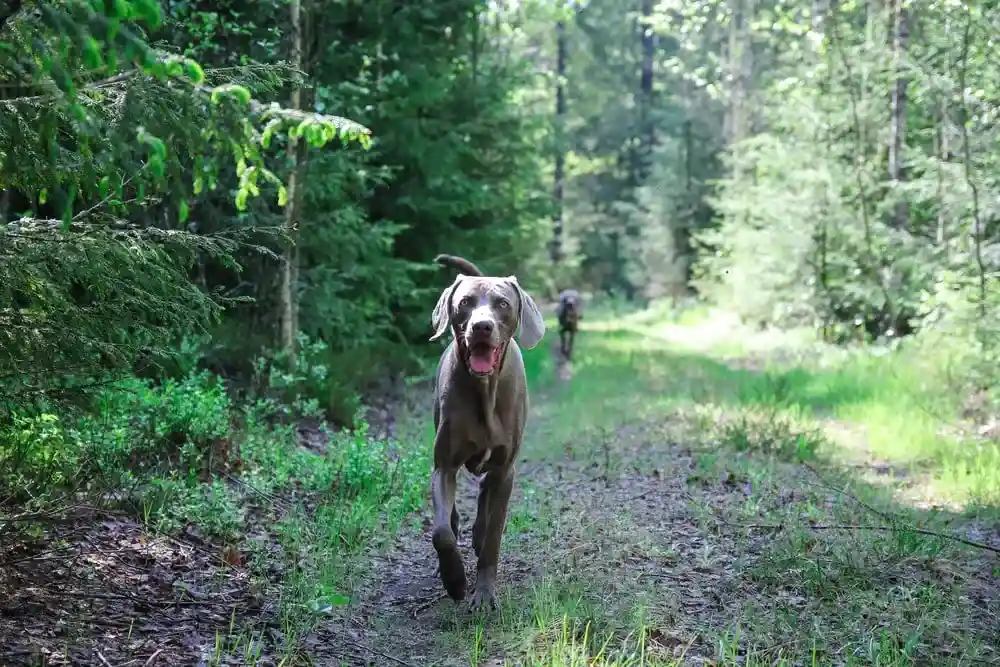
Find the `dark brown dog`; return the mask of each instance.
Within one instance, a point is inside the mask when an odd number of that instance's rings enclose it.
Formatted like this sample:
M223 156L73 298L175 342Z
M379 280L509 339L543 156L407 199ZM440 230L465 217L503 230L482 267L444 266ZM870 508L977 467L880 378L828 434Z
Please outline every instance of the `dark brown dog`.
M578 291L571 289L560 291L557 315L559 325L560 347L562 354L568 361L571 357L579 322L582 318L581 301Z
M433 544L438 556L440 578L449 596L458 601L466 596L465 566L457 545L459 515L455 506L457 471L463 466L476 475L486 474L481 478L476 518L472 530L472 542L478 560L476 583L469 607L474 609L498 607L495 587L501 540L514 481L516 458L520 449L529 406L527 386L521 350L512 337L516 334L526 349L536 346L545 333L543 317L531 297L520 287L516 277L485 277L475 265L461 258L440 254L434 261L462 272L441 295L432 314L435 341L450 328L455 336L441 356L436 375L433 415L436 432L431 490L434 511Z

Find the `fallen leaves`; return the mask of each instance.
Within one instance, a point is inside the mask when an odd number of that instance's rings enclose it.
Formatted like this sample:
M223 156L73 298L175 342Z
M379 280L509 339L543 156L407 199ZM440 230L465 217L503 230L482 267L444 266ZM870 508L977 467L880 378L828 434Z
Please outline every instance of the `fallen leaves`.
M261 605L249 589L249 578L236 551L222 558L198 544L145 532L136 521L94 513L89 516L77 516L73 523L47 526L43 536L29 543L8 541L0 547L0 559L6 563L0 571L0 662L10 665L37 659L48 665L89 664L196 664L205 650L216 642L216 631L227 632L234 616L254 615ZM227 573L221 575L224 560Z

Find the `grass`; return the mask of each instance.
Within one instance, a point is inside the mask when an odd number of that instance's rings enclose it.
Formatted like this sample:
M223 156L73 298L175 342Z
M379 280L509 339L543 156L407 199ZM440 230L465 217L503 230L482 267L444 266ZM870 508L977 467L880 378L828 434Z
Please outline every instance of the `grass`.
M935 398L922 367L903 351L880 356L821 348L800 334L751 333L726 320L720 325L703 312L682 322L662 312L618 315L613 323L591 316L578 341L571 383L557 383L550 349L544 347L525 353L535 410L522 466L522 494L514 503L501 568L543 572L506 581L504 611L488 620L466 616L461 609L441 611L447 631L435 642L437 655L463 655L470 665L678 665L707 660L719 665L871 665L968 664L1000 660L991 640L1000 611L996 567L989 554L913 528L962 536L968 516L990 517L1000 503L995 445L956 439L957 407ZM867 470L881 462L909 471L903 479L889 479ZM945 508L929 512L909 498L916 491Z

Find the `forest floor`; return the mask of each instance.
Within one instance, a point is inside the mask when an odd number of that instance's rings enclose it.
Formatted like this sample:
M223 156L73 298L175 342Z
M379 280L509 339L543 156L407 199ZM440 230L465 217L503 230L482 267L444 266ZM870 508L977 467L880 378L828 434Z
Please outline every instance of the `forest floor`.
M1000 448L936 414L920 384L888 363L829 350L791 334L749 331L724 315L688 320L665 311L587 318L572 365L563 365L552 336L525 356L532 392L532 411L502 549L498 612L474 615L445 597L436 576L427 509L413 513L384 492L398 487L414 498L425 497L430 438L428 397L416 392L393 426L404 465L382 472L363 467L377 460L363 439L324 441L307 429L293 455L270 459L271 476L230 475L207 496L215 505L199 506L181 531L155 532L141 519L82 505L45 528L38 540L0 543L0 664L175 665L583 666L760 665L1000 665L1000 477ZM461 541L471 582L475 570L469 535L476 501L472 477L460 481ZM226 542L205 532L227 509L222 496L238 504L247 532ZM375 480L338 506L323 489L337 487L348 470Z
M529 357L529 373L536 381L532 419L519 468L519 492L513 502L501 560L502 609L494 615L475 615L444 597L435 575L427 515L378 557L361 587L364 601L330 635L351 638L323 664L432 665L829 665L1000 664L1000 578L998 524L946 509L955 490L928 460L889 461L865 441L866 424L843 420L841 405L874 400L863 378L806 369L811 353L789 335L747 332L726 317L687 327L641 314L611 322L590 322L580 335L573 369L564 369L554 347ZM475 577L469 532L475 509L475 482L469 477L460 501L467 572ZM983 546L973 547L943 536L960 536Z

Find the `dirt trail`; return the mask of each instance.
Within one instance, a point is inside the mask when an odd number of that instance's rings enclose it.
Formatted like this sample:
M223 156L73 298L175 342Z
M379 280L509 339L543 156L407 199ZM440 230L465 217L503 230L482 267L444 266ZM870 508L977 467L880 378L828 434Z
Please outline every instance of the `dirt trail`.
M565 461L531 462L521 464L511 515L526 515L538 523L523 531L507 524L499 577L502 610L499 617L476 617L446 597L435 573L436 562L431 544L431 517L425 512L419 530L403 531L389 552L377 556L371 577L362 589L368 591L352 618L336 628L328 629L327 640L341 647L327 664L440 666L503 665L503 641L489 642L489 635L520 630L533 619L523 617L534 588L551 589L556 596L577 586L601 581L607 605L620 604L620 613L628 615L638 598L646 598L658 617L673 619L673 633L656 632L650 639L651 650L675 656L686 649L688 658L696 653L688 646L697 635L697 624L726 610L719 593L737 551L732 541L717 535L708 540L698 523L686 479L697 465L691 455L671 442L667 425L622 428L605 446L614 450L614 463L585 457L577 461L570 445ZM475 514L476 480L467 474L460 483L458 505L462 520L459 538L471 590L476 560L471 547L471 524ZM487 647L476 657L470 655L475 649L461 644L461 634L481 624ZM572 370L553 347L558 380L569 382ZM538 410L550 397L543 393L534 396L533 432L539 430ZM449 647L448 633L458 635Z
M706 428L690 415L662 415L656 421L629 423L598 433L583 433L563 445L563 458L535 461L530 443L542 433L556 395L567 388L573 369L557 363L559 383L533 396L533 414L502 552L499 586L502 609L497 615L477 617L445 597L437 577L427 514L419 526L402 532L388 551L375 555L372 571L349 618L324 630L324 665L495 666L558 641L559 624L565 616L590 624L589 637L627 637L639 626L646 637L645 655L664 664L770 664L786 651L808 653L809 630L788 625L790 618L813 618L835 647L866 641L868 610L882 605L882 633L929 609L915 594L922 590L950 591L927 622L934 655L962 654L958 647L1000 616L1000 596L986 556L952 556L931 568L915 546L901 555L892 534L833 533L827 544L800 542L768 532L743 528L758 516L796 518L810 516L813 523L856 523L867 511L811 479L801 466L733 467L709 450L688 447ZM471 589L475 569L469 534L475 510L476 481L467 476L460 485L461 546ZM901 587L908 591L906 601L887 601L884 596ZM1000 656L988 646L975 655L986 663ZM753 638L743 637L742 625L756 620ZM857 605L857 617L843 613L843 604ZM811 569L827 568L818 581ZM836 582L832 589L822 583L825 576ZM569 664L549 659L538 664Z

